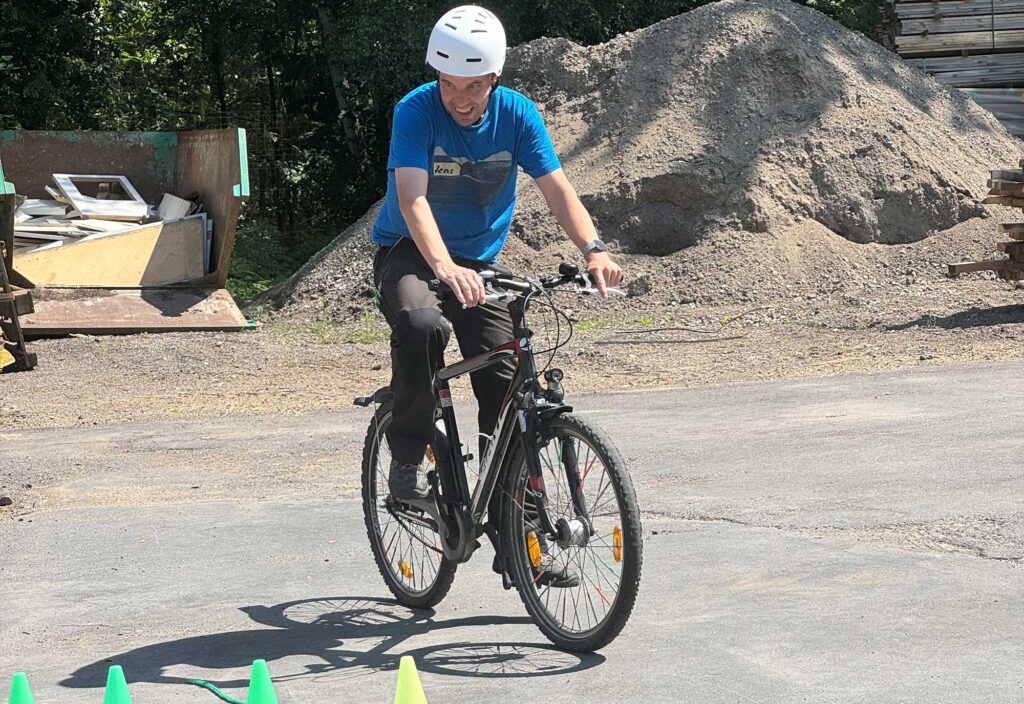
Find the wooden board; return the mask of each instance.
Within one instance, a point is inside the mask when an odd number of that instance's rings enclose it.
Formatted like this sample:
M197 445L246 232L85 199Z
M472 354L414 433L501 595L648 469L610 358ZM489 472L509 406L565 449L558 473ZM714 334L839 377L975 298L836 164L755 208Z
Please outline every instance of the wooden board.
M960 91L970 97L981 106L993 114L1010 133L1019 136L1024 135L1024 93L1024 89L1019 88L1007 89L986 89L964 88Z
M1020 169L995 169L990 171L990 175L991 179L996 180L1020 182L1024 182L1024 170Z
M1024 198L1019 198L1000 196L990 196L983 199L982 203L989 205L998 205L1012 207L1024 207Z
M983 68L1012 68L1024 66L1024 53L1007 53L1005 54L990 54L971 56L958 56L938 57L912 58L905 59L906 63L926 71L932 72L959 71Z
M962 51L986 51L1010 49L1024 49L1024 29L998 32L969 32L946 34L911 36L897 36L895 41L900 54L907 56L918 56L930 54L952 53Z
M1020 233L1024 233L1024 223L1007 223L1007 224L998 224L998 231L1003 234Z
M966 273L990 270L995 271L1005 270L1012 271L1020 271L1024 272L1024 263L1014 262L1008 259L998 259L976 262L965 262L948 265L948 273L954 276L961 273Z
M945 0L936 2L897 2L894 9L896 17L903 19L923 18L939 16L947 17L996 14L1016 13L1024 12L1024 0Z
M203 263L205 234L201 219L190 219L136 228L128 232L88 237L56 247L20 253L14 259L14 269L37 285L88 286L155 286L200 280L205 274Z
M936 34L966 32L986 32L1024 29L1024 12L1013 14L976 16L964 17L936 17L925 19L912 19L902 21L900 25L900 36L906 36L926 34Z
M98 334L129 334L143 332L197 331L230 331L246 329L249 325L228 292L223 289L165 288L129 289L49 288L33 289L34 313L20 318L24 334L32 337L62 335L73 333Z
M990 195L1011 196L1018 197L1024 194L1024 183L1012 181L989 179L986 184L990 190Z
M962 71L956 71L933 73L933 77L944 85L955 88L1009 87L1024 84L1024 65L1012 68L985 68Z
M1024 241L1011 241L1009 242L1002 242L997 244L997 250L1008 254L1011 260L1015 262L1024 262Z

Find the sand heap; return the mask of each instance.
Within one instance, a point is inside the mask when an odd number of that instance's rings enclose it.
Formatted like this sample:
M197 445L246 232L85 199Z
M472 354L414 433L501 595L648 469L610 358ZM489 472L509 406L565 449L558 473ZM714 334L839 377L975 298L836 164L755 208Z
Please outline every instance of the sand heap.
M503 82L535 99L544 114L563 165L603 235L640 268L651 272L653 255L674 279L703 271L707 290L690 278L693 299L732 294L728 281L744 292L759 285L768 296L790 288L789 278L813 279L816 266L828 267L831 281L838 265L869 271L887 249L863 244L909 244L988 213L982 205L988 168L1015 163L1024 151L990 114L957 92L952 92L875 43L815 11L785 0L723 0L596 46L582 47L564 39L542 39L511 50ZM363 305L358 294L369 267L368 233L376 207L316 257L271 298L286 314L344 316ZM509 252L514 264L527 262L525 246L550 253L564 248L562 236L535 188L524 178ZM793 244L806 250L794 261Z

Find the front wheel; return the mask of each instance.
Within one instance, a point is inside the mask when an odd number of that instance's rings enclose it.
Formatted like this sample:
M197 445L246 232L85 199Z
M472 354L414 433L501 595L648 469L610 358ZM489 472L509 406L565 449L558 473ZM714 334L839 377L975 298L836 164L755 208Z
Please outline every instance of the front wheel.
M544 481L531 480L521 444L510 459L502 508L502 533L503 553L526 608L543 633L556 645L571 651L592 652L610 643L620 632L630 616L638 591L642 561L642 527L634 489L620 454L600 430L575 416L565 415L549 421L548 440L538 451ZM547 498L549 514L553 523L590 526L585 537L559 541L544 535L536 510L541 487ZM545 570L574 576L576 585L561 586L544 577ZM577 483L579 492L572 492L570 483Z
M428 524L430 519L422 512L394 501L390 496L388 485L391 457L385 433L393 416L389 408L382 407L375 415L367 432L364 448L362 474L362 496L365 523L374 558L387 587L401 604L414 608L431 608L442 600L452 585L457 565L443 556L439 536Z

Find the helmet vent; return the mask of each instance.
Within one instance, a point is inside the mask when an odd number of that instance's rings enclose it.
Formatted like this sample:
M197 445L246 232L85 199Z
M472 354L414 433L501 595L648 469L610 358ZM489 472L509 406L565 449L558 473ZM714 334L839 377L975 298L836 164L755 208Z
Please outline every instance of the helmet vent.
M436 53L443 58L447 59L450 58L449 55L444 53L440 51L437 51Z
M482 62L482 58L476 57L478 58L467 58L466 61L468 63L475 63Z
M487 33L488 30L484 29L475 29L471 30L471 33Z
M457 30L459 28L458 27L449 23L445 23L445 26L453 30Z

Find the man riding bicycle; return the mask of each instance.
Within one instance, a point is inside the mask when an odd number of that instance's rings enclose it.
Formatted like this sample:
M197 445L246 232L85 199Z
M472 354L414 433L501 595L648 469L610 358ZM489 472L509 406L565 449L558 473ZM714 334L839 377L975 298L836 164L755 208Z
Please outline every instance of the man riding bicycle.
M391 328L393 420L386 434L392 455L388 488L397 500L411 500L427 498L430 488L420 465L434 432L433 372L444 363L436 354L449 340L451 320L463 357L479 354L513 338L513 325L505 302L485 302L485 287L478 272L493 267L506 239L516 199L517 166L535 180L556 220L582 252L590 275L601 293L620 282L623 274L597 235L591 218L564 174L538 109L526 96L498 84L505 58L506 42L503 26L495 15L482 7L469 5L449 10L436 24L429 38L426 61L437 73L437 80L416 88L399 101L394 112L386 198L373 227L373 241L380 246L374 260L374 277L382 311ZM470 379L479 406L478 425L481 434L492 434L513 373L512 360L474 372ZM445 303L428 285L433 278L448 284L457 300Z

